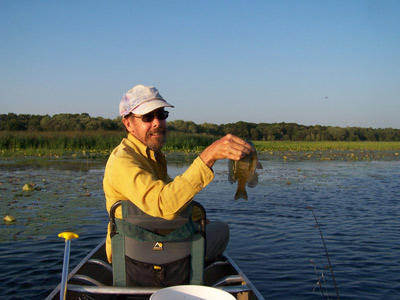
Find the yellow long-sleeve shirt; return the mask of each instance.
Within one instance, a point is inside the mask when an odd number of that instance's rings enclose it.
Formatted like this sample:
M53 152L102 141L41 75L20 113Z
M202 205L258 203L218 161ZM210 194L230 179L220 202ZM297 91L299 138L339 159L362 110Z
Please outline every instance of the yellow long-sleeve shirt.
M136 206L149 215L166 219L171 219L175 218L200 190L213 180L214 173L198 156L185 172L172 180L168 175L165 157L161 151L155 153L132 135L128 133L128 137L123 139L119 146L116 147L111 154L106 165L103 183L103 187L106 199L106 206L108 213L113 204L120 200L131 200ZM109 225L106 243L106 251L109 262L111 262L112 256L111 250L110 227ZM116 212L116 217L121 219L121 211L119 207Z

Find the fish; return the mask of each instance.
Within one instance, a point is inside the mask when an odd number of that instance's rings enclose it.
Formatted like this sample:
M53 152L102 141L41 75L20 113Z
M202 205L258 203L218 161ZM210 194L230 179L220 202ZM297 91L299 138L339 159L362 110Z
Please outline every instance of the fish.
M248 200L248 197L246 189L246 183L249 188L254 188L258 183L258 174L256 173L256 169L262 169L262 165L258 160L257 152L255 151L246 156L238 161L229 160L229 170L228 181L232 184L238 181L237 191L234 197L235 200L242 199ZM251 142L247 142L250 144L254 147L254 146Z

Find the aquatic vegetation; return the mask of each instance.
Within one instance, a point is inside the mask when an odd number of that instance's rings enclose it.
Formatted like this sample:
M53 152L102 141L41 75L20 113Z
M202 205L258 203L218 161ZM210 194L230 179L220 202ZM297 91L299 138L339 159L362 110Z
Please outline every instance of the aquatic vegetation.
M26 183L22 188L23 191L34 191L35 189L35 185L32 183Z
M312 152L317 151L323 151L364 150L400 150L400 142L374 142L370 141L360 142L355 142L323 141L298 141L300 142L292 141L254 141L257 150L264 151L293 151L297 152L302 151Z
M81 132L77 131L47 132L8 132L0 131L0 142L1 156L35 156L54 157L58 158L62 156L77 157L89 157L108 156L111 152L121 141L127 134L121 131L87 131ZM218 138L211 135L170 132L164 150L168 152L174 151L193 152L200 152Z
M16 221L15 217L14 217L10 215L6 215L3 219L3 221L7 223L11 223Z
M90 153L96 153L106 151L111 151L114 147L120 143L124 135L122 132L108 131L84 132L75 132L0 132L0 149L2 149L2 155L13 155L18 154L22 155L59 156L69 152L72 153L80 153L83 155L90 155Z
M42 157L58 159L72 158L90 160L106 160L111 151L117 146L126 135L123 131L97 131L19 132L11 132L0 131L0 157ZM400 142L348 142L326 141L253 141L260 157L264 159L279 159L285 162L304 160L313 160L330 161L334 160L359 161L394 159L400 159ZM163 150L168 154L177 152L189 154L198 154L215 141L219 136L197 133L190 133L173 131L168 133L167 142Z
M289 142L278 142L256 141L254 143L260 155L265 159L280 159L286 162L308 160L319 160L323 161L342 160L348 161L394 159L400 159L398 154L400 147L400 142Z
M217 137L209 135L201 134L196 134L182 133L172 132L168 134L167 142L163 150L166 151L172 151L195 152L200 152L215 141Z
M92 216L93 210L104 211L104 198L101 181L104 165L104 161L88 161L76 158L72 159L39 158L33 159L21 157L7 158L1 161L2 172L0 178L1 187L0 200L0 209L3 213L3 218L7 215L14 217L16 221L12 222L3 221L0 225L0 242L11 241L33 240L42 239L68 229L77 230L84 224L97 224L107 220ZM33 191L25 191L21 188L26 184L33 187Z

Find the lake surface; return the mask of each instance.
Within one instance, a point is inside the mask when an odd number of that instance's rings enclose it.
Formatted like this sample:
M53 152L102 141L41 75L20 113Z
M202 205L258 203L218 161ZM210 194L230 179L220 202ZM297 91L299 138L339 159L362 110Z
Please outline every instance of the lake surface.
M329 160L314 159L300 155L296 156L260 154L260 160L264 168L259 171L259 184L254 189L247 189L249 200L233 200L236 187L228 182L227 161L218 162L214 168L216 179L196 196L196 200L204 204L210 219L222 219L230 225L231 233L228 252L266 299L336 299L335 290L321 238L312 213L308 206L312 207L326 243L341 299L400 299L400 156L390 153L377 158L372 155L363 160L356 160L349 154L339 158L330 154ZM0 216L11 215L17 219L12 223L0 222L0 299L44 299L60 281L64 246L64 241L56 236L63 231L75 231L81 238L72 241L70 269L74 267L93 247L105 237L107 219L102 184L105 161L89 159L47 158L37 159L20 158L0 160ZM169 154L169 175L174 176L183 172L193 158L189 156ZM29 192L21 191L24 183L34 183L37 190ZM321 287L317 285L318 278L324 278Z

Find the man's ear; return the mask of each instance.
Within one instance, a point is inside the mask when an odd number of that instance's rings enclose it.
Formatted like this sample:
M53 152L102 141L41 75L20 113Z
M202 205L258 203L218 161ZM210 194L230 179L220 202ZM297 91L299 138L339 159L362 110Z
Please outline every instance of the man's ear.
M133 125L130 117L125 117L127 118L122 118L122 121L125 126L127 131L130 132L134 131L133 130Z

